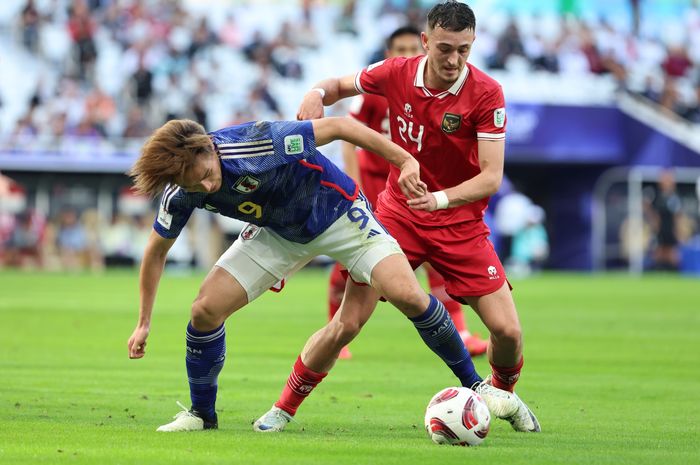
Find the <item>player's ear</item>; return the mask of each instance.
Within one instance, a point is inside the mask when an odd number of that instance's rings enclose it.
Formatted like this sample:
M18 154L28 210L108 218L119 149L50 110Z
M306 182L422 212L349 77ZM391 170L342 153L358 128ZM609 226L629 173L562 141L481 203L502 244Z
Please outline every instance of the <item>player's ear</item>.
M426 52L428 49L428 36L426 32L422 30L421 35L421 43L423 47L423 48Z

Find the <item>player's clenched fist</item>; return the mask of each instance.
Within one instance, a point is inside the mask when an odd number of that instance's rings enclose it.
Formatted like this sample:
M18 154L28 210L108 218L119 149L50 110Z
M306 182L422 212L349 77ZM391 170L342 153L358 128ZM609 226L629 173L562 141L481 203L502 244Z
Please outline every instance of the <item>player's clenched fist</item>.
M422 181L420 179L420 166L417 160L412 157L408 157L402 164L400 168L401 172L398 179L398 182L403 194L410 199L422 196L427 192L427 185Z
M322 118L324 117L324 113L323 96L317 90L311 90L305 94L296 116L298 120L308 120Z

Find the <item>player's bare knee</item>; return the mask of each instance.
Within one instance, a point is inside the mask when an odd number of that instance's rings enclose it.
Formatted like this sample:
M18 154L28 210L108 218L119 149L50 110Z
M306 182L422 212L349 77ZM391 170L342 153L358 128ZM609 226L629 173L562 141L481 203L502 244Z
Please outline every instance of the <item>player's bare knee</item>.
M506 344L514 346L519 346L521 342L522 338L522 332L521 328L519 324L510 324L508 325L503 325L497 328L492 329L491 332L497 341L502 344Z
M334 323L332 333L335 345L341 348L351 342L359 333L363 325L360 321L352 320L340 320Z
M426 310L429 300L427 295L424 290L417 285L413 286L405 286L391 296L387 296L387 299L400 310L405 314L410 317L416 316L422 313Z
M218 327L222 322L220 319L220 315L207 304L207 299L203 297L198 297L193 303L191 309L191 319L193 327L198 330L205 331Z

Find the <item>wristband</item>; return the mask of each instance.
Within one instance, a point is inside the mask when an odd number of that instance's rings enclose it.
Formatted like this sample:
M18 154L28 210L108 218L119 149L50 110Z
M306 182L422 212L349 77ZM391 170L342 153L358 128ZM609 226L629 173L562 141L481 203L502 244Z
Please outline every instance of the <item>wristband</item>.
M432 192L436 200L437 204L436 209L444 209L448 208L449 202L447 195L444 191L435 191L437 192Z
M312 88L311 91L315 91L319 93L320 94L322 99L325 98L326 92L323 88Z

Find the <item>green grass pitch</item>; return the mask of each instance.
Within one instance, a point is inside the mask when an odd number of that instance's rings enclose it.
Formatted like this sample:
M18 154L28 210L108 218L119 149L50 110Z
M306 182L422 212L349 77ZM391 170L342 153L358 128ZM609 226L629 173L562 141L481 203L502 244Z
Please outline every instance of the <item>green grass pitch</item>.
M299 411L297 418L282 435L254 434L250 423L275 401L306 338L325 323L326 271L311 270L295 275L281 294L268 293L229 319L227 326L228 357L219 382L219 431L183 434L157 434L154 429L177 413L176 399L190 405L184 366L184 333L192 300L203 277L166 275L161 283L146 358L134 361L127 358L126 344L137 316L137 277L132 272L82 275L0 273L0 464L427 464L501 463L506 464L700 464L700 280L669 276L651 276L638 279L620 275L545 275L515 282L515 295L525 333L525 368L517 390L538 415L544 431L539 435L514 433L508 424L496 420L484 444L476 448L437 446L428 441L421 419L428 400L437 390L456 383L449 371L422 343L411 324L394 309L383 303L351 347L355 358L340 362ZM487 362L481 357L475 362L481 374L488 373ZM472 312L467 309L470 325L483 333Z

